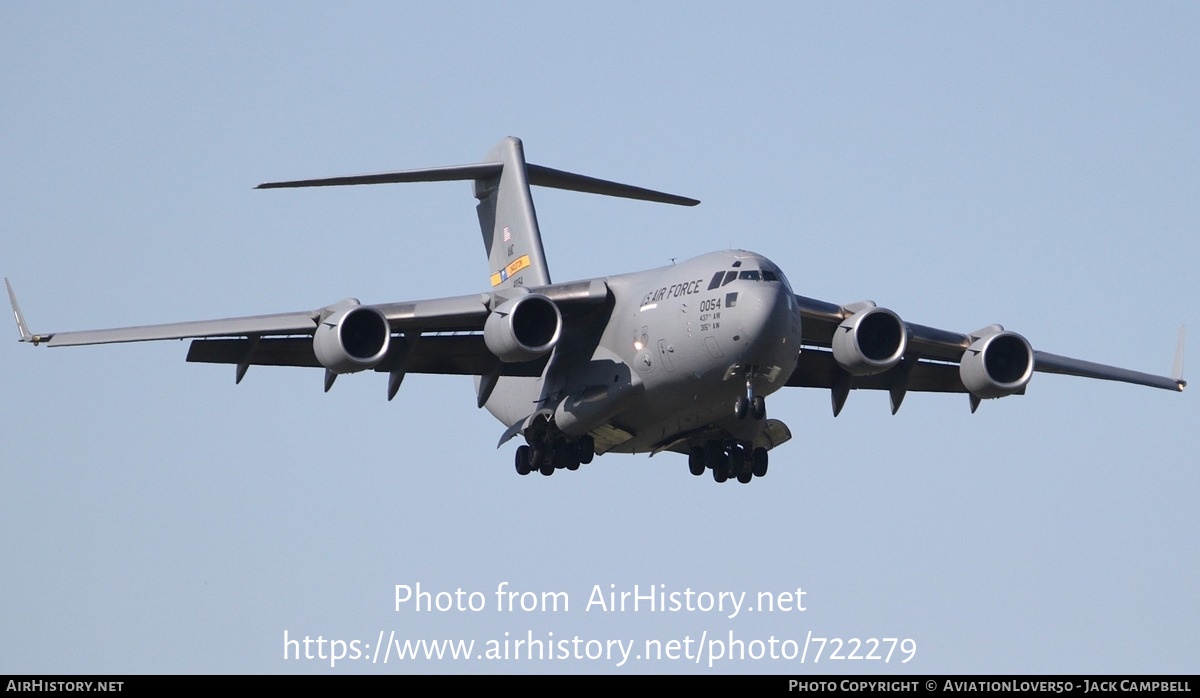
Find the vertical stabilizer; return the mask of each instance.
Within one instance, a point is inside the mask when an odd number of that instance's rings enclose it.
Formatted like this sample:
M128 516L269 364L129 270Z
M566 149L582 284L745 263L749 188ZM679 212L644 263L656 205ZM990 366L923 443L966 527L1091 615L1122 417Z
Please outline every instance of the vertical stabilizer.
M522 143L517 137L507 137L498 143L481 163L368 174L264 183L256 187L261 189L466 180L473 181L481 230L488 255L492 289L547 285L551 282L530 190L530 185L693 207L700 202L694 199L526 163Z
M479 200L477 211L489 263L492 288L545 285L551 283L529 185L529 179L521 141L514 137L506 137L484 158L487 163L499 163L501 167L499 173L475 180L475 195Z

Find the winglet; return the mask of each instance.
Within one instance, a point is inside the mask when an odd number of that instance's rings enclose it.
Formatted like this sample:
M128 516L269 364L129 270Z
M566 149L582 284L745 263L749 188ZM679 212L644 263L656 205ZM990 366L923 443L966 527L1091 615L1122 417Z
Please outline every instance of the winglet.
M1181 325L1179 329L1176 351L1171 377L1177 384L1180 391L1186 386L1186 382L1183 378L1183 364L1184 352L1185 326Z
M5 281L10 302L20 335L20 342L32 342L36 345L38 342L38 338L34 337L29 330L21 311L12 286L8 278L6 276Z

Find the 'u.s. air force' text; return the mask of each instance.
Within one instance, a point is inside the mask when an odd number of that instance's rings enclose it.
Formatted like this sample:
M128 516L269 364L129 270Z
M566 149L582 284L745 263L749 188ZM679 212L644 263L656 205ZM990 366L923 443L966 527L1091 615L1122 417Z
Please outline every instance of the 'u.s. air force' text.
M619 588L616 584L598 585L592 587L583 611L606 613L679 612L720 613L731 619L745 612L804 612L806 592L801 588L779 592L761 591L751 595L744 591L698 591L691 588L670 589L664 584ZM512 589L508 582L500 582L492 594L458 588L453 591L434 591L423 589L419 582L414 585L398 584L394 586L394 610L424 612L482 612L489 609L496 612L570 612L570 596L564 591L521 591Z
M648 292L645 294L640 305L643 307L670 298L698 293L701 289L702 279L696 279L662 287Z

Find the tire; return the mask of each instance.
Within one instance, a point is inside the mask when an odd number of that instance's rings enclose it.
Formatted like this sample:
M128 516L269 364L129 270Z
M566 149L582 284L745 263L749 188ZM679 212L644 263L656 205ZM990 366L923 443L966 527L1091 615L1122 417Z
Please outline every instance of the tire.
M579 463L583 465L591 463L595 455L594 439L590 435L586 435L579 438L576 446Z
M737 419L744 419L747 415L750 405L749 401L744 395L735 402L734 409L734 414Z
M746 449L739 445L735 444L730 446L729 471L730 476L739 476L745 472L750 472Z
M752 472L755 477L764 477L768 469L768 451L764 448L755 448L752 454Z
M517 448L515 459L515 467L518 474L523 476L527 475L531 472L530 457L530 449L528 445L523 445Z

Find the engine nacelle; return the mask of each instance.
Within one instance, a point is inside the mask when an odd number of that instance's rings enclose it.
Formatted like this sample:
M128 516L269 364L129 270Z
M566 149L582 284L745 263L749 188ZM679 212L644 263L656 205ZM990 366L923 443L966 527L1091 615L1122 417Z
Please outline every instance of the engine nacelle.
M559 309L549 298L536 294L526 294L503 303L490 314L485 322L484 337L487 348L503 362L512 363L533 360L550 352L558 341L562 328L562 318Z
M979 338L969 346L960 363L960 377L967 391L981 398L999 398L1019 392L1026 386L1032 376L1034 365L1032 347L1023 336L1010 331L1002 331Z
M855 313L841 323L834 333L832 344L834 358L842 368L852 375L871 375L883 372L893 367L901 360L906 350L908 335L907 328L897 314L885 308L871 307Z
M375 367L386 357L389 348L391 335L390 325L381 311L372 307L354 306L336 311L320 323L314 335L314 350L318 361L326 368L338 374L355 372Z

